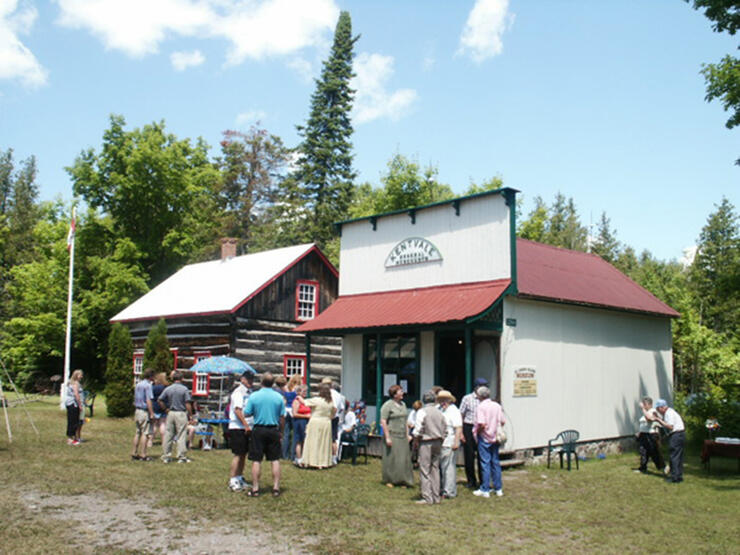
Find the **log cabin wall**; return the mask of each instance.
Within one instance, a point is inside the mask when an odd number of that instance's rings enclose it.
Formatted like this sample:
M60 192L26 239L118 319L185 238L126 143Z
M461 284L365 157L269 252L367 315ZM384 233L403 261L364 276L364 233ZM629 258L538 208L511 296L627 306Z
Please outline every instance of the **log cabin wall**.
M208 353L212 356L231 355L234 333L233 319L228 315L213 315L209 316L194 316L183 318L166 319L168 343L176 353L176 368L183 372L183 384L192 391L193 376L189 369L193 366L196 353ZM199 407L217 411L219 404L219 392L222 391L224 397L228 396L235 382L234 376L213 375L210 379L209 395L193 397ZM148 334L157 320L149 320L127 323L131 332L135 352L143 352ZM228 400L222 400L222 408Z
M296 320L296 292L297 282L301 280L316 281L319 285L319 304L318 311L321 312L336 300L338 292L338 278L324 262L316 252L311 252L293 266L279 276L263 290L237 311L237 316L242 318L271 320L294 323L295 326L301 323Z
M284 371L284 355L305 356L305 334L292 332L296 324L292 322L280 322L264 320L237 318L237 333L235 349L235 356L250 363L259 372L271 371L274 375L282 375ZM311 341L311 391L315 393L317 384L325 377L329 377L340 384L341 378L341 337L313 337Z

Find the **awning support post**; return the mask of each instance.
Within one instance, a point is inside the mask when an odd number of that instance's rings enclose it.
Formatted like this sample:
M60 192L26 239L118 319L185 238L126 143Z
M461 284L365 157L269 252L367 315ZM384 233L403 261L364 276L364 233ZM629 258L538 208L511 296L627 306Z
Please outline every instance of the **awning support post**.
M472 391L473 377L473 364L472 341L472 328L466 325L465 330L465 393L468 393Z
M381 335L377 333L376 338L376 429L379 434L380 428L380 415L381 403L383 394L382 389L383 382L382 369L382 361L381 357L382 353L381 342Z
M309 334L306 334L305 338L305 342L306 364L305 373L306 383L310 390L311 365L311 339Z

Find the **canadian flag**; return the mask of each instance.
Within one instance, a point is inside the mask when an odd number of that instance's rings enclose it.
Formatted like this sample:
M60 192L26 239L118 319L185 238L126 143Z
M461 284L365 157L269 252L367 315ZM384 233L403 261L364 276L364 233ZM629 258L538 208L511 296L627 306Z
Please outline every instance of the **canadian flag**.
M68 251L71 250L72 245L74 241L76 225L76 218L75 213L73 210L72 218L70 222L70 226L67 238L67 247Z

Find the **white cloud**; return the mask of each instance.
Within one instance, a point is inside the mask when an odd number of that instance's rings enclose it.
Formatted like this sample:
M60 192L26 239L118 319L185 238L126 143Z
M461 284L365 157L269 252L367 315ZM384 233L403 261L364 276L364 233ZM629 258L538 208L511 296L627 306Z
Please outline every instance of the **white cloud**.
M259 110L253 110L238 114L235 121L238 127L245 127L248 125L255 124L262 121L266 118L266 112Z
M502 36L504 32L513 22L514 16L507 13L509 0L477 0L470 13L460 38L460 45L457 53L461 55L469 54L475 62L479 63L502 52L503 48Z
M171 62L175 70L179 71L183 71L189 67L194 67L203 64L205 60L205 58L199 50L195 50L190 52L173 52L170 57Z
M19 34L27 34L30 30L38 15L34 7L30 6L18 7L18 0L0 0L0 79L19 79L25 86L36 87L46 84L48 73L41 65L32 52L19 39Z
M157 52L163 42L172 37L226 40L230 44L227 59L228 64L238 64L248 58L258 60L271 56L289 55L303 48L321 43L321 36L336 25L339 11L333 0L156 0L125 0L57 0L61 10L59 24L72 28L88 30L102 41L106 48L123 52L132 57L140 57Z
M391 92L387 90L387 82L393 73L394 57L377 54L360 53L355 59L353 68L356 74L351 84L356 91L353 113L353 120L357 125L385 117L395 121L407 113L418 97L417 92L412 89L401 89Z

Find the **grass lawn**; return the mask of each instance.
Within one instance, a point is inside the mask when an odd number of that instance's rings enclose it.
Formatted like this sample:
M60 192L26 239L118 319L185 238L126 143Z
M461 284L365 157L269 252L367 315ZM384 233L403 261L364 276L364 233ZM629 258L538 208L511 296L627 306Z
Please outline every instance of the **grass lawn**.
M134 427L133 420L105 418L104 401L98 396L95 417L82 429L86 442L77 448L65 445L66 414L58 409L56 397L26 405L42 435L37 439L21 408L9 408L14 439L9 445L4 429L0 434L0 511L0 552L79 552L80 538L75 532L74 512L65 520L51 519L29 507L23 496L29 492L66 496L83 494L142 502L168 515L167 529L177 529L177 523L200 517L244 533L243 550L249 551L249 529L269 529L276 537L309 551L335 553L387 552L397 553L521 551L676 552L740 553L740 478L735 460L713 459L711 476L701 466L697 451L688 452L684 484L667 484L656 471L648 475L633 474L638 459L635 453L582 462L579 472L533 466L503 472L504 498L479 499L460 486L458 498L435 506L415 506L419 489L385 488L380 481L380 460L371 459L367 465L342 464L328 471L306 471L284 464L283 495L275 500L269 494L270 470L263 464L262 496L256 500L227 490L228 466L232 455L226 450L190 452L194 463L165 465L159 462L132 462L129 458ZM89 551L107 551L104 537L84 539ZM152 455L161 455L161 447L155 443Z

